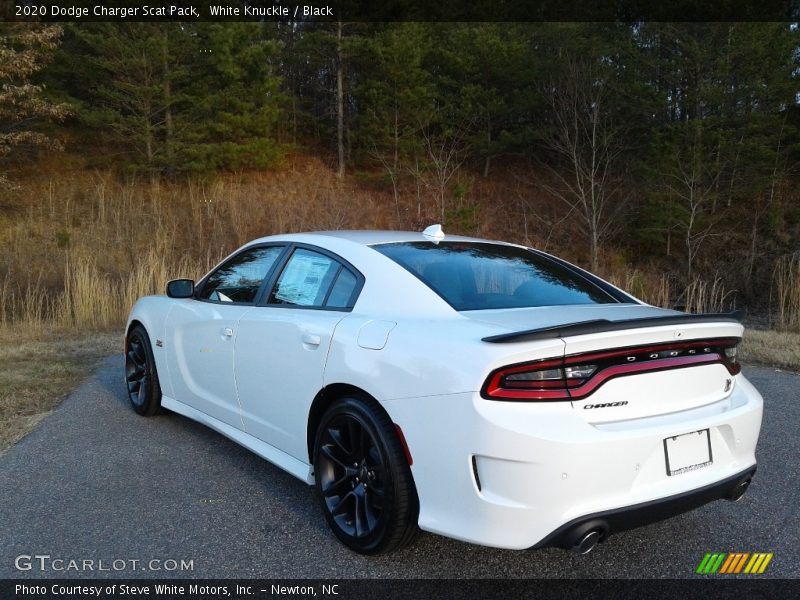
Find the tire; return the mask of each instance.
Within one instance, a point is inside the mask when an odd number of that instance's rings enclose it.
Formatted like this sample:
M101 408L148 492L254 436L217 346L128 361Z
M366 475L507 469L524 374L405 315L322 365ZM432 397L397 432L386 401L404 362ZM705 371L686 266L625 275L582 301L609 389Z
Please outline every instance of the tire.
M161 389L149 337L145 329L141 325L137 325L131 329L128 338L125 367L125 380L128 393L128 398L134 411L143 416L153 416L159 412L161 400Z
M410 468L393 423L376 402L368 397L353 396L339 399L325 412L318 427L314 447L315 483L317 496L328 524L338 539L355 552L368 555L384 554L401 548L411 543L418 532L418 499Z

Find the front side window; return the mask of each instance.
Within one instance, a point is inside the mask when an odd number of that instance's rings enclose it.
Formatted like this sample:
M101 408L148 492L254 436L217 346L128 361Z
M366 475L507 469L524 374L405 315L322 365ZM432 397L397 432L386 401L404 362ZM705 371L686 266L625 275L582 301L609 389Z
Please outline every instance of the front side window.
M261 284L272 268L284 249L280 246L270 246L245 250L222 265L209 276L198 294L199 298L218 302L231 303L254 303Z
M333 308L346 308L351 306L357 282L355 276L337 260L317 252L303 248L298 248L293 253L283 270L267 301L272 304L318 308L324 307Z
M390 258L414 274L458 311L564 305L613 303L621 301L593 282L553 260L524 248L499 244L472 242L444 242L437 245L427 242L414 242L379 244L371 247Z

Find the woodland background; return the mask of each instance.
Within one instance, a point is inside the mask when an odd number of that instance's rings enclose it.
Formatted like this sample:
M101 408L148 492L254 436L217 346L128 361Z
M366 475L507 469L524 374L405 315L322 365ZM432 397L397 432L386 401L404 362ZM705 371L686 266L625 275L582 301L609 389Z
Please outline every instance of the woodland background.
M0 24L0 325L42 332L60 328L119 329L132 302L141 294L159 292L168 278L200 275L221 257L252 238L278 232L335 228L419 229L440 221L447 232L517 241L552 252L604 276L650 303L696 311L745 309L750 325L800 332L800 106L798 29L789 23L294 23L160 23Z

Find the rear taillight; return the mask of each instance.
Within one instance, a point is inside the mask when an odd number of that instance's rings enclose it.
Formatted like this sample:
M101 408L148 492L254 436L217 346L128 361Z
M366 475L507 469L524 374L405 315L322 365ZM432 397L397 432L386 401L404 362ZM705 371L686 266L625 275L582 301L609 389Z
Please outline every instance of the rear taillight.
M495 370L488 378L481 393L485 398L507 400L567 400L584 398L592 393L606 381L621 376L716 363L723 364L732 375L740 372L740 366L736 358L737 337L712 340L705 340L613 349L508 366Z
M565 393L566 385L563 367L563 359L554 359L507 367L495 371L486 382L485 389L485 395L494 398L544 400L569 399Z
M738 374L741 370L741 366L737 359L738 341L735 344L724 347L724 363L731 374Z

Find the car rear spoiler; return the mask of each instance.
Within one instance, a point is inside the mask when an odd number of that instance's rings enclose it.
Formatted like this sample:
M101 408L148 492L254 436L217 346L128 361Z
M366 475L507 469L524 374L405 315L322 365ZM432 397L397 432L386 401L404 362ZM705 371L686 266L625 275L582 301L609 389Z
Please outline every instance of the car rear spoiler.
M652 327L666 325L691 324L709 322L726 322L740 324L741 311L735 311L730 313L724 313L682 314L611 321L604 319L591 320L556 326L521 331L484 337L482 341L492 343L508 343L549 339L571 336L622 330L643 327Z

